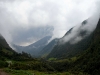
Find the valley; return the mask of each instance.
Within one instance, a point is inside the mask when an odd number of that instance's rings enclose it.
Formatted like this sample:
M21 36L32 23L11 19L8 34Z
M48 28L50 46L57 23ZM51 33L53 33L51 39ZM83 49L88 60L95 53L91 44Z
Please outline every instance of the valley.
M43 57L36 58L25 52L19 53L15 52L7 43L3 36L0 37L0 68L4 70L6 72L2 72L2 70L0 70L1 75L8 75L5 73L8 73L10 75L43 75L99 75L100 73L100 19L95 30L89 35L79 42L75 44L70 45L72 44L67 43L60 45L59 42L61 39L54 40L49 43L46 47L42 48L42 49L46 50L46 49L50 48L53 50L51 51L48 50L49 52L42 51ZM66 35L71 33L69 32L67 32ZM8 61L11 61L11 63L6 62ZM10 66L7 65L11 64L10 65ZM80 32L79 34L81 34ZM69 50L71 51L68 51ZM43 53L44 52L46 53ZM45 55L47 56L44 56Z

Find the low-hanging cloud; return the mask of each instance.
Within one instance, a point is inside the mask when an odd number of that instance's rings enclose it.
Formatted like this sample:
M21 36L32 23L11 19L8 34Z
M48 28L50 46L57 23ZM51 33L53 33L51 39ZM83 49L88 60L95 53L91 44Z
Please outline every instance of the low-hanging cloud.
M6 39L9 43L13 43L21 45L21 44L30 43L31 43L37 40L36 38L40 39L41 38L48 35L49 34L53 36L52 39L55 38L59 38L63 36L70 28L80 23L84 20L94 15L95 11L97 12L99 7L97 3L99 3L100 1L98 0L64 0L30 0L0 0L0 32ZM35 33L34 29L38 29L35 31L38 31L39 27L46 29L46 28L50 27L51 30L49 31L44 35L38 36L43 33L37 33L36 37L33 36L35 35L34 31ZM77 38L81 40L81 38L79 37ZM92 29L93 28L89 29L92 30ZM73 35L75 35L74 32ZM34 34L32 34L33 32ZM22 37L24 38L21 38Z
M97 6L94 13L93 13L91 17L89 17L78 24L74 27L69 30L64 37L60 39L59 43L62 44L66 43L67 42L71 43L69 44L74 44L80 41L92 33L96 27L98 22L100 18L100 4L99 6L100 2L100 1L97 1L96 5L97 3Z
M63 38L60 39L60 44L65 44L63 43L69 42L70 44L74 44L80 41L92 33L96 27L99 19L100 18L98 12L97 14L85 20L78 25L70 29Z

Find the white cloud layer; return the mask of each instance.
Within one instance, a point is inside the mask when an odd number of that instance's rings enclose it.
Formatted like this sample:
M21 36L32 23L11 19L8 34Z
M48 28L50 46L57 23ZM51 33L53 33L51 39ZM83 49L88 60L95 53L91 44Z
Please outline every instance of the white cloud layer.
M22 31L29 31L31 34L30 29L38 28L39 27L52 26L54 27L53 36L52 38L59 38L63 36L70 28L78 24L84 20L90 17L96 12L98 12L99 4L96 3L100 3L100 1L98 0L65 0L0 0L0 32L6 39L9 43L15 43L19 44L24 43L25 40L31 38L32 38L32 34L31 37L27 37L19 38L20 41L19 41L15 39L24 34L24 32ZM26 43L30 43L30 41L26 41ZM21 33L20 32L23 32L21 35ZM27 34L24 35L28 36ZM16 35L18 36L15 37L15 35ZM34 39L33 41L35 41ZM19 32L19 35L18 33ZM49 35L49 32L48 33ZM50 33L51 35L51 32ZM24 41L21 41L22 40Z

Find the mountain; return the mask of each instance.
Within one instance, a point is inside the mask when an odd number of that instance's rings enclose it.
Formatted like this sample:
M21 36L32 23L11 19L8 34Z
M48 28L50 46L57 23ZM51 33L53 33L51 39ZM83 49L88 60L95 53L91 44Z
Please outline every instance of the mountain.
M17 54L16 53L12 48L11 49L8 43L6 41L2 35L0 35L0 60L2 58L6 58L4 57L8 58L12 58L13 54Z
M30 73L26 72L28 70L34 70L32 69L39 71L49 71L47 70L51 71L55 70L47 63L43 61L42 61L39 59L32 58L30 55L24 52L20 53L15 52L13 49L11 49L9 45L6 41L3 36L0 35L0 69L3 69L4 72L4 69L7 73L8 71L3 68L5 68L9 69L9 73L11 74L11 73L10 69L19 71L22 70L24 71L25 70L25 73L23 73L25 74L21 73L23 74L19 73L20 75L24 74L23 75L27 74L33 74L29 72ZM34 44L37 45L37 44L38 43ZM42 40L41 43L42 45ZM1 71L0 74L1 75ZM17 74L16 72L15 74Z
M43 38L32 44L28 46L23 46L13 45L13 47L17 49L18 52L22 52L22 51L26 52L30 54L34 57L38 57L39 56L39 52L47 45L49 40L50 40L51 36L47 36Z
M65 56L65 58L63 55L63 59L59 57L61 59L54 59L50 61L52 62L48 63L55 69L60 72L64 72L65 71L69 72L69 74L67 75L71 75L70 73L73 73L75 75L100 75L100 19L95 30L88 36L85 38L91 38L89 39L83 39L85 42L89 40L89 43L85 43L82 44L81 40L79 43L80 43L80 44L85 46L85 45L84 44L89 45L85 47L87 48L84 49L84 51L82 46L82 49L78 43L78 45L74 45L78 47L75 48L80 48L79 50L83 51L82 52L79 53L78 51L78 54L71 56L69 58ZM73 45L69 46L72 47L73 47ZM57 54L57 52L53 53L56 54ZM76 49L75 49L76 51L78 50ZM61 49L60 46L59 48ZM51 58L50 56L49 58Z
M12 49L10 47L2 35L0 35L0 48L5 48Z
M90 45L88 47L84 53L80 54L80 55L73 65L74 66L72 66L74 70L79 70L79 69L84 71L85 72L89 73L91 75L100 75L100 19L98 23L98 24L94 32L92 33L92 37Z
M53 40L46 45L39 53L40 57L44 58L43 57L45 58L51 51L56 44L57 44L58 40L59 39L55 39Z
M65 57L69 58L67 57L72 57L80 53L81 53L88 48L88 46L92 43L90 43L92 38L92 34L87 35L87 31L86 30L82 30L83 26L87 24L88 21L86 20L82 22L81 25L77 30L76 36L73 36L72 39L71 37L69 41L65 42L65 41L65 40L62 39L66 39L68 35L69 36L71 34L74 29L74 27L69 30L60 40L59 38L59 42L57 44L50 53L47 57L48 58L60 58L58 59L63 58L67 58ZM77 36L82 38L83 39L78 42L74 44L70 42L74 42L77 38ZM64 42L66 43L62 43L60 42Z
M51 26L47 26L49 25L45 26L33 27L32 27L26 30L24 28L18 29L20 30L16 32L12 35L14 36L11 38L15 40L11 41L15 44L20 45L18 44L23 45L23 43L28 43L32 42L31 43L35 41L37 41L47 36L52 36L53 34L53 30L55 29ZM28 45L29 45L30 44L28 44Z
M31 60L32 59L31 55L28 54L24 52L20 53L18 53L10 47L8 43L7 43L5 39L1 34L0 36L0 61L11 60L22 60L20 61L25 60Z

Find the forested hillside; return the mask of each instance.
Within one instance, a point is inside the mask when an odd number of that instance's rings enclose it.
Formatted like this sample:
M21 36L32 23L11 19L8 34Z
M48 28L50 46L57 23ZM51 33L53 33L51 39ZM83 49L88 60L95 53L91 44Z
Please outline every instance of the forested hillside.
M7 43L3 36L1 34L0 37L0 58L6 57L7 58L11 58L13 54L16 54L16 52L10 48L10 47Z
M69 57L62 59L61 58L58 60L54 60L52 61L54 62L50 63L52 67L53 66L56 70L63 72L61 71L67 71L72 73L76 75L100 75L100 19L95 30L91 35L91 37L90 44L88 46L83 52L79 53L75 56L70 57L68 58Z
M77 60L78 61L75 61L74 65L73 65L76 71L77 70L84 70L82 71L87 72L92 75L99 75L100 73L100 19L97 26L97 27L93 33L92 32L93 35L91 43L85 52L81 55L79 57Z
M53 48L51 52L47 57L48 58L61 58L72 57L80 53L81 53L88 48L91 42L92 36L94 35L91 34L87 36L86 37L87 33L86 35L87 31L84 30L84 31L80 29L88 22L86 20L82 22L80 27L79 27L77 36L80 36L84 38L85 39L83 39L80 41L74 44L70 43L70 41L67 42L63 44L59 44L62 42L57 42L59 43ZM61 41L59 40L66 38L64 37L68 37L66 36L69 35L74 28L75 27L72 28L64 35L65 36L60 39L58 40ZM75 41L73 40L75 37L71 39L71 41ZM83 37L86 36L85 38Z
M18 53L11 48L2 35L0 35L0 59L4 61L7 60L23 60L32 59L30 55L31 54L24 53L26 52Z
M20 53L18 53L12 49L6 41L3 36L0 35L0 68L10 68L8 69L12 68L14 70L34 70L32 69L39 71L54 71L54 70L48 63L43 60L34 58L29 54L24 52ZM8 65L10 64L9 63L13 65L9 66Z

